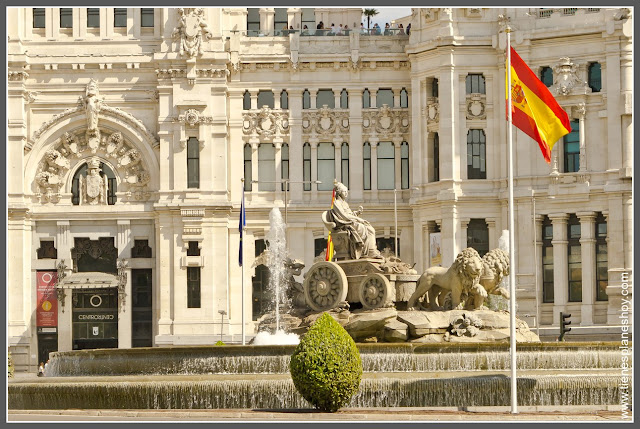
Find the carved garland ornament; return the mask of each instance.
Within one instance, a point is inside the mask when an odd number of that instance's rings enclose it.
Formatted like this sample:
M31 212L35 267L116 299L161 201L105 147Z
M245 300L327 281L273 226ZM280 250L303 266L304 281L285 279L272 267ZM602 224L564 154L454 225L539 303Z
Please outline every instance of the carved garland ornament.
M400 110L394 110L385 104L383 107L375 111L368 111L363 114L363 128L366 133L370 133L375 130L378 135L385 137L387 137L395 133L408 133L410 124L408 111Z
M212 123L214 119L210 116L206 116L202 115L202 113L195 109L189 109L183 114L178 116L177 121L186 124L192 127L201 124Z
M336 134L349 134L349 117L348 112L332 110L326 104L316 112L303 113L303 134L310 134L314 133L324 138L332 138Z
M282 135L287 135L289 131L288 113L275 111L264 105L258 112L245 113L243 119L243 133L246 135L255 135L268 139Z

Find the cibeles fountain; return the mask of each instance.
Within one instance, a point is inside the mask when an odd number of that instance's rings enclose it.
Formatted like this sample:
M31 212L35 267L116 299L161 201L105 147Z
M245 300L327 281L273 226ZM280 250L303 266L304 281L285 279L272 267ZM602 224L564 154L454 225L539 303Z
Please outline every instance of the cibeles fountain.
M431 267L420 275L409 265L387 252L376 249L374 227L361 216L362 210L352 211L347 203L348 189L338 182L334 207L321 215L336 245L333 261L318 260L303 274L304 263L287 256L283 223L278 210L272 211L269 250L258 259L271 269L276 300L273 312L264 317L259 327L268 342L279 336L302 335L324 311L332 315L354 337L361 355L364 373L357 395L353 397L349 407L438 407L507 406L510 402L509 314L492 308L492 299L503 300L509 296L504 280L509 274L508 254L503 246L481 257L470 247L459 253L451 267ZM8 389L8 409L193 409L234 408L290 409L311 407L296 390L289 374L289 362L296 345L254 345L239 345L87 350L52 353L46 377L10 379ZM622 353L617 342L541 343L524 322L518 319L517 376L519 406L566 406L587 405L598 410L620 403L622 393L620 367Z
M468 247L458 254L451 267L430 267L420 276L411 266L389 252L377 250L375 231L372 225L361 216L362 208L352 211L347 201L349 191L342 183L336 182L333 208L322 213L322 221L331 234L335 250L332 261L318 260L305 272L303 282L296 282L292 268L299 269L299 264L292 264L284 252L281 240L274 242L274 231L279 231L280 226L272 221L268 261L279 260L279 266L269 265L272 277L276 277L293 298L290 308L275 307L275 320L283 311L288 314L286 327L290 332L301 334L324 312L329 312L357 342L414 342L418 343L465 342L493 342L509 340L509 316L507 312L490 309L484 303L489 294L510 298L504 283L509 273L509 255L501 248L493 249L481 258L476 250ZM516 340L522 342L538 342L539 338L524 321L517 319ZM274 331L274 313L265 316L260 322L258 331ZM283 256L275 258L276 253Z

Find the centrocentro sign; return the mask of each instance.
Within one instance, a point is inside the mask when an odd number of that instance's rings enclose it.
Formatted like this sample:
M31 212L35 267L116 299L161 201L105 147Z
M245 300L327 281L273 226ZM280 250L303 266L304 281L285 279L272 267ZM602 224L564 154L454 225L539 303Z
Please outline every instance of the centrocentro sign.
M57 327L57 300L55 288L57 281L57 271L39 271L36 274L37 292L36 323L38 327Z
M117 319L117 314L113 313L74 313L74 322L115 322Z

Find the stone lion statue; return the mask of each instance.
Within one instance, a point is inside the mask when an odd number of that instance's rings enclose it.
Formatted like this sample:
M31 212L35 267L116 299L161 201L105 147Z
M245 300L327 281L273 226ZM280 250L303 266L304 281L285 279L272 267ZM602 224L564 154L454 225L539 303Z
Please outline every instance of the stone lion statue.
M483 274L480 279L480 284L486 292L485 296L479 295L473 295L474 300L473 307L477 309L482 307L487 294L500 295L509 300L509 294L507 290L499 286L505 276L509 276L510 270L509 253L499 248L490 251L482 257L484 267Z
M448 268L440 267L430 267L421 275L417 283L415 291L410 298L407 305L408 310L414 310L418 300L424 295L429 293L429 302L432 310L438 310L439 308L436 303L436 297L444 291L442 290L451 290L451 303L453 309L462 309L465 303L461 299L463 293L468 294L479 292L478 288L482 287L479 285L480 277L483 273L484 267L483 262L476 250L472 248L466 248L457 256L452 266Z

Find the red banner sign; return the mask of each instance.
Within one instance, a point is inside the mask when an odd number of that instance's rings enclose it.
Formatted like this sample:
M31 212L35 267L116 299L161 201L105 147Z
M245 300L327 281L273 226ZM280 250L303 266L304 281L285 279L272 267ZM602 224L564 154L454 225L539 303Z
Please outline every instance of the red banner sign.
M57 299L55 287L57 280L57 271L39 271L36 273L37 283L37 298L36 321L38 327L57 327Z

